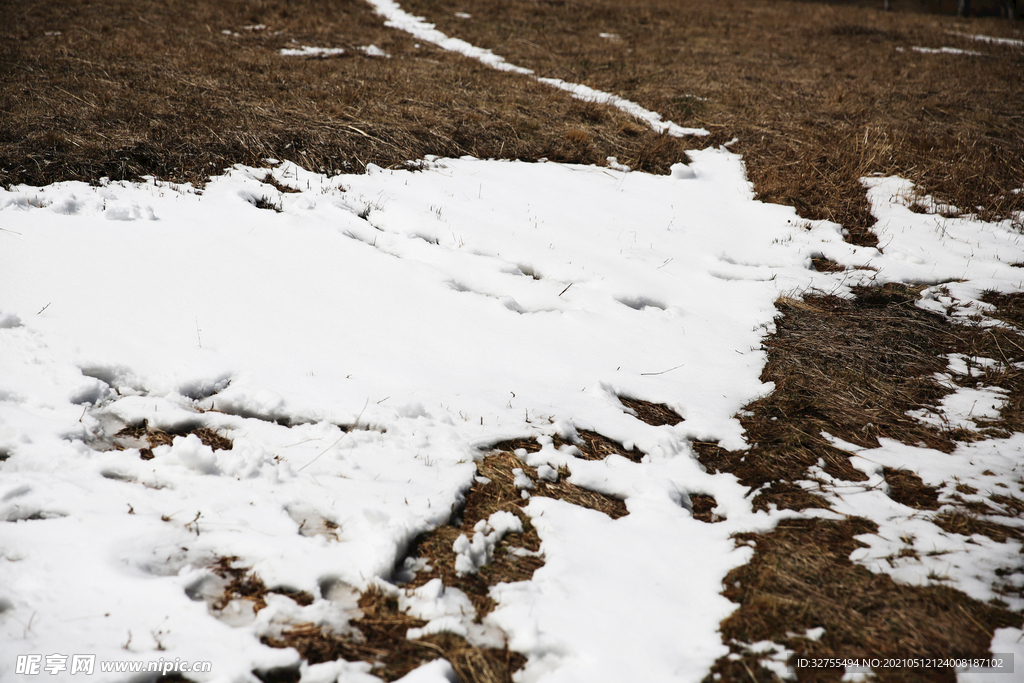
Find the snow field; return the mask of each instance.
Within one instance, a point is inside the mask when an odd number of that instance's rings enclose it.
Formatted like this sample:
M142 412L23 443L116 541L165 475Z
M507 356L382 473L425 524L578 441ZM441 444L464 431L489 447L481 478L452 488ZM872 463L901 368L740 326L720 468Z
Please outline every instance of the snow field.
M850 246L834 223L803 224L791 208L755 202L738 156L722 149L695 152L691 164L663 177L590 167L458 159L426 159L415 170L368 169L367 175L327 178L285 162L270 171L238 166L211 180L204 190L158 183L61 184L0 190L2 305L0 320L0 519L1 668L7 678L17 653L90 652L104 659L175 657L216 662L209 681L251 680L251 670L298 665L297 653L260 644L290 626L311 623L344 635L353 616L353 593L375 585L398 592L407 610L430 621L420 633L449 630L528 655L521 681L700 680L725 648L716 627L735 607L720 594L722 578L751 555L729 538L738 531L764 531L792 512L753 513L746 490L730 476L706 474L692 456L690 440L717 441L731 450L745 445L736 412L772 387L760 383L762 335L771 330L776 297L814 290L846 295L851 285L887 281L932 283L921 304L945 308L943 296L974 304L983 289L1018 292L1023 248L1009 226L916 214L908 208L909 184L896 178L867 180L882 250ZM525 509L540 536L545 563L530 581L493 587L497 608L478 625L458 589L432 584L411 592L392 585L412 538L446 521L475 476L474 462L491 443L522 435L540 437L543 450L524 456L531 467L568 468L571 483L624 499L630 514L618 520L553 499L533 498ZM989 469L1013 482L1016 440L967 445L930 470L916 449L888 444L860 458L911 467L930 483L949 472L978 483ZM968 593L982 598L1018 546L963 541L915 526L914 542L944 551L945 573ZM276 594L258 614L241 602L217 608L215 563L225 556L254 571L269 587L305 591L315 598L308 607ZM192 435L155 448L149 461L117 432L144 422L165 432L204 426L232 439L231 450L214 450ZM593 429L646 454L639 464L615 455L596 463L552 444L551 433L571 439L578 429ZM904 529L918 520L874 489L836 502L836 511L862 515ZM666 403L685 418L676 426L651 427L629 414L619 395ZM303 665L305 680L370 680L368 664ZM488 535L512 528L508 519L493 519L461 548L467 569L487 560ZM688 496L713 494L724 522L704 524L689 516ZM860 560L878 572L891 548L873 538ZM451 668L438 662L411 673L407 680L446 680ZM817 273L809 265L820 254L849 267L844 273ZM898 565L900 581L920 582L937 568ZM265 181L267 173L297 192L281 193Z

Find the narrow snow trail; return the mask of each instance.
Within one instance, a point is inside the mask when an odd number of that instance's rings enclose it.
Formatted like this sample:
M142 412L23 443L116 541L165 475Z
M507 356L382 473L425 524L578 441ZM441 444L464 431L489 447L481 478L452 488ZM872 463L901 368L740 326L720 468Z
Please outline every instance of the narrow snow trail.
M682 127L670 121L665 121L661 115L622 97L586 86L554 78L538 77L532 70L512 64L490 50L478 47L458 38L449 37L421 17L416 17L401 9L400 5L392 0L367 0L386 21L386 25L406 32L421 40L434 44L446 50L459 53L477 60L495 69L530 76L547 85L567 92L577 99L613 106L644 122L655 131L677 137L710 135L706 129Z

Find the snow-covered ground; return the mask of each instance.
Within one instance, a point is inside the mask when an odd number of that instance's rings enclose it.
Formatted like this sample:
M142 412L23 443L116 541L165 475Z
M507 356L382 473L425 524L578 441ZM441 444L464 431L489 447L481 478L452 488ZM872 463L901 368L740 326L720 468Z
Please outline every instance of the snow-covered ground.
M724 649L715 628L734 606L719 594L722 577L749 556L728 539L733 532L770 528L781 514L754 513L732 476L704 474L689 450L693 438L744 446L736 411L772 387L760 384L761 336L771 329L776 297L812 289L844 294L850 284L888 279L943 281L955 276L962 300L987 287L1015 291L1024 248L1008 227L917 214L904 205L909 185L896 179L870 181L885 254L844 243L835 224L803 225L791 208L755 202L739 156L711 149L664 177L592 167L474 160L427 160L417 169L328 178L282 162L271 173L287 194L264 182L269 171L236 166L202 190L160 183L70 183L0 192L3 311L0 327L0 439L3 631L0 664L9 675L17 654L96 653L100 660L174 658L215 661L212 680L243 680L251 670L294 662L294 651L267 649L258 639L290 623L317 623L344 631L348 613L320 590L336 578L360 589L389 578L413 536L443 522L471 482L483 448L503 438L594 429L648 454L639 465L618 457L589 463L549 444L530 463L568 466L574 483L625 498L630 514L619 520L539 498L526 508L541 535L546 562L531 582L495 588L499 607L486 619L530 658L524 680L623 680L643 661L649 680L699 680ZM304 609L282 597L252 619L219 620L195 594L218 557L235 556L270 585L305 590L319 599ZM143 461L137 448L112 450L113 434L143 421L167 431L203 425L232 438L233 449L213 451L195 436L179 437ZM686 419L676 427L651 427L629 415L618 395L668 403ZM713 494L726 521L711 526L691 519L682 501L691 493ZM993 441L968 447L992 455L974 462L1012 483L1019 474ZM876 267L827 275L809 268L818 253L848 265ZM337 539L299 532L310 520L337 524ZM986 576L1017 549L1010 543L982 568ZM974 585L967 553L961 573Z
M846 295L852 285L897 281L928 284L920 304L943 311L952 297L979 312L982 290L1022 291L1024 246L1010 226L912 212L913 186L897 178L866 179L882 250L848 245L837 224L802 222L792 208L755 201L740 158L726 149L699 151L665 177L585 166L430 158L405 171L368 167L366 175L325 177L287 162L228 169L201 189L164 183L70 183L0 190L0 679L14 679L18 655L95 654L99 661L209 660L213 672L189 675L203 681L250 681L252 670L294 665L297 653L260 644L291 624L316 624L343 634L352 615L351 596L331 586L396 590L406 610L461 630L459 593L430 584L414 593L391 585L413 537L445 522L475 478L475 462L491 444L511 437L538 436L545 445L528 463L568 468L573 483L624 499L630 514L617 520L555 500L536 498L524 509L541 536L545 564L529 582L499 585L478 638L502 639L529 658L521 681L700 681L725 649L716 628L735 606L720 594L722 577L750 557L729 538L736 532L767 530L790 512L753 512L747 490L730 475L706 474L692 455L693 439L744 447L737 411L773 388L760 382L763 336L772 330L776 298L814 291ZM854 559L905 582L924 583L936 572L971 595L987 600L996 570L1012 565L1020 546L949 535L889 500L873 478L858 496L836 496L836 512L870 516L883 528ZM967 445L949 456L889 443L872 451L847 446L866 473L907 465L936 487L952 485L949 472L984 492L1021 484L1020 437ZM257 613L214 609L203 596L222 557L234 557L272 586L306 591L316 599L306 608L279 594ZM118 431L144 423L167 432L204 426L232 439L231 450L212 450L193 435L157 447L148 461ZM646 453L639 464L616 456L594 463L553 445L554 433L571 440L579 429L591 429ZM998 394L951 397L938 419L964 426L998 411ZM618 396L667 403L685 419L676 426L651 427L632 416ZM372 681L366 664L303 667L306 680ZM895 547L886 529L910 527L920 564L881 562ZM713 494L724 522L706 525L690 517L688 495ZM450 669L435 662L408 679L446 681ZM810 267L815 255L846 265L845 273L819 273ZM57 669L24 679L76 680L83 675ZM1024 654L1009 630L996 639ZM509 530L510 520L492 519L493 534ZM465 547L463 563L486 551ZM93 680L127 680L97 670Z

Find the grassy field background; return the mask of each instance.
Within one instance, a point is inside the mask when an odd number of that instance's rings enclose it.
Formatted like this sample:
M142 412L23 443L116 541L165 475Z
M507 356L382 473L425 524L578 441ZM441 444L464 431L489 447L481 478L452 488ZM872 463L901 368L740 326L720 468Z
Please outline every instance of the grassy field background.
M1024 26L997 17L996 3L972 3L979 16L956 19L954 2L894 1L894 12L881 12L881 2L634 0L409 0L402 5L448 34L493 50L516 65L625 96L683 126L705 127L712 135L683 139L660 136L616 109L577 100L522 76L499 72L387 28L371 6L359 0L229 0L222 2L123 0L0 4L0 184L44 184L64 180L135 179L145 175L197 183L235 162L260 166L265 158L289 159L311 170L360 173L368 163L397 167L428 154L603 164L609 155L637 170L663 173L689 150L734 140L760 199L794 206L803 218L836 220L858 244L875 244L861 176L897 174L915 180L921 192L990 221L1024 213L1024 48L974 40L972 34L1023 40ZM1011 366L1024 360L1024 339L1010 328L993 333L915 308L915 287L861 290L853 301L824 297L781 300L777 332L765 340L770 359L762 377L778 390L750 407L744 422L752 448L730 453L713 444L696 444L700 460L711 470L733 473L758 492L754 505L804 509L827 504L796 484L821 457L834 477L858 479L845 454L818 436L823 431L867 447L886 437L949 451L960 441L1020 431L1024 418L1024 372ZM995 628L1022 623L1022 615L944 587L906 587L849 562L856 535L871 530L864 519L797 521L763 536L737 539L756 546L754 560L728 577L726 595L739 606L721 632L739 658L719 660L714 672L724 680L764 681L776 679L742 644L772 639L803 655L985 653ZM931 379L952 352L1006 359L1011 368L986 375L984 383L1006 389L1010 397L1000 423L981 436L925 426L906 417L906 411L937 403L945 391ZM400 648L406 622L378 596L367 596L365 610L382 635L375 646L393 650L381 675L393 680L419 660ZM466 680L507 680L517 661L438 644ZM936 493L910 471L886 473L894 497L925 512L936 510ZM984 521L966 504L936 523L1002 540L1021 538L1018 527ZM312 656L360 656L305 635L289 644ZM346 53L326 59L281 56L280 49L302 45L343 48ZM955 680L954 672L878 672L881 680ZM992 298L1004 320L1022 324L1020 297ZM461 586L482 601L489 583L507 579L499 567L480 586ZM787 635L825 625L828 637L816 643ZM1024 504L1013 498L996 502L1008 517L1020 517ZM443 552L450 538L422 539L422 553ZM499 450L492 474L510 469L511 449ZM617 447L592 434L595 458ZM981 54L928 53L913 49L945 47ZM373 44L391 56L373 58L359 48ZM805 680L839 680L829 672L804 673ZM504 492L481 492L481 507Z

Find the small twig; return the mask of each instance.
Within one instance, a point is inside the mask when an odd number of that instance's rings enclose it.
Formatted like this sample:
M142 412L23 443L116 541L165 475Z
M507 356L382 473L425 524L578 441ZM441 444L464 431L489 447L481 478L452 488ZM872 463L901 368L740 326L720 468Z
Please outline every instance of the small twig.
M559 297L567 291L574 283L571 282L560 292Z
M37 312L37 315L41 314L43 312L50 306L52 302L48 303L41 309L41 310Z
M964 609L962 605L958 605L958 607L968 618L971 622L979 628L982 632L986 634L986 637L990 637L990 631L983 626L976 620Z
M191 528L194 524L194 530L198 537L200 535L200 531L198 523L198 519L201 517L201 512L202 511L198 512L193 520L185 525L185 528Z
M642 376L652 376L664 374L668 372L672 371L681 367L686 364L681 364L679 365L664 371L656 372L642 373L638 373Z

